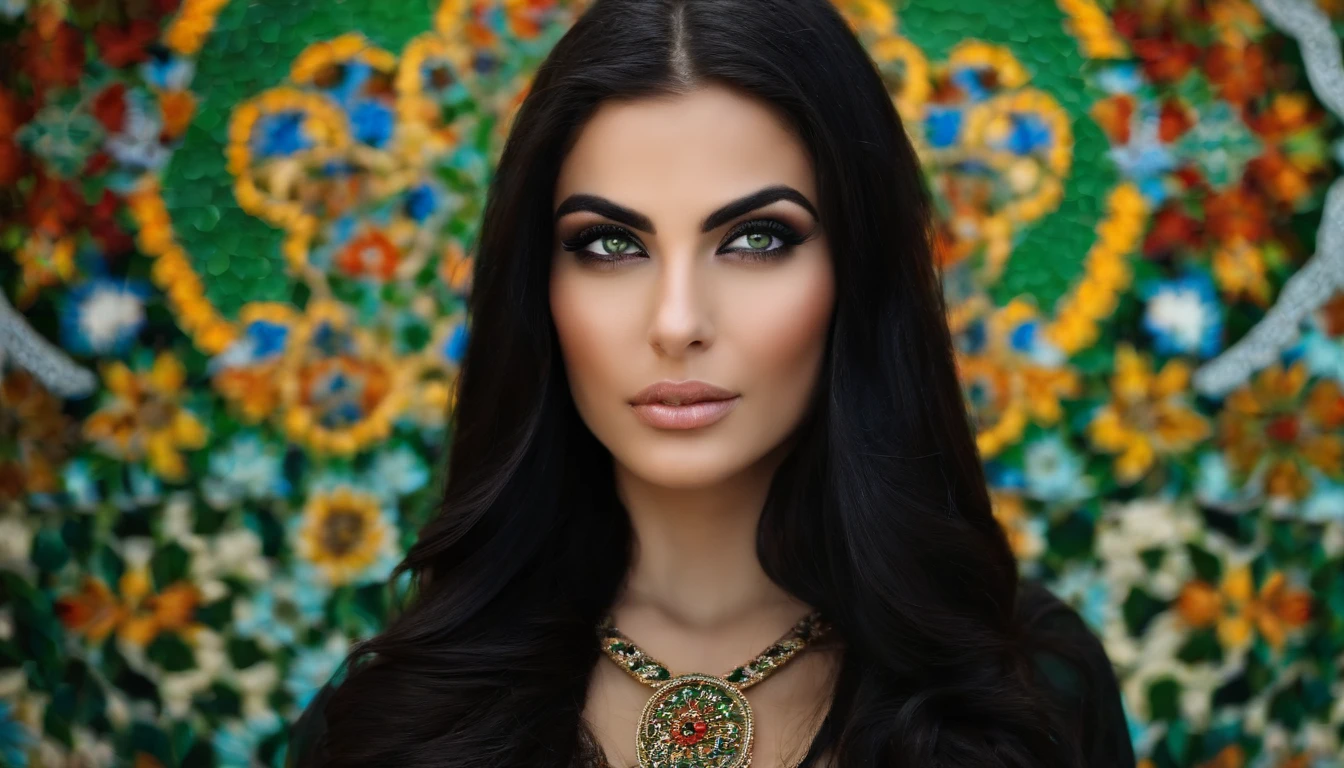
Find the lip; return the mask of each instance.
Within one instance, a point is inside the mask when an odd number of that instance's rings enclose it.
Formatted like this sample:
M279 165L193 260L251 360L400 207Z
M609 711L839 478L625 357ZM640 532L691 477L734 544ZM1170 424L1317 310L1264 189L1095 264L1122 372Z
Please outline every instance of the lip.
M692 429L704 427L714 423L726 416L740 402L740 396L730 391L702 381L688 381L680 382L662 381L641 390L630 402L637 417L648 426L660 429Z

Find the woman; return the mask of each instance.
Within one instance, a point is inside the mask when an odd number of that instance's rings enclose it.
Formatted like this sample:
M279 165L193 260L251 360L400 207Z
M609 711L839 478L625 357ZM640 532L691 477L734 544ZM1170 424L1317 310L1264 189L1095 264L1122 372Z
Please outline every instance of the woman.
M477 250L472 335L462 368L443 507L400 566L415 577L416 599L383 633L355 647L340 683L327 686L297 726L292 754L297 765L346 766L851 766L1133 766L1115 679L1101 647L1074 613L1037 586L1019 586L1016 562L994 518L962 397L929 239L930 208L917 159L878 73L841 16L824 0L597 0L549 54L517 116L491 187Z

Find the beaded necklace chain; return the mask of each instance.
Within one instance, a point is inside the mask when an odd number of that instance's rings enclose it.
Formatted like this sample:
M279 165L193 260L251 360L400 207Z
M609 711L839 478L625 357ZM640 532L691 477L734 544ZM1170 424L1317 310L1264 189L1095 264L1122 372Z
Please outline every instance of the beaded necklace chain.
M636 748L640 768L746 768L752 758L754 715L742 691L764 680L831 628L816 611L799 620L791 629L753 659L722 676L694 673L673 676L667 667L640 649L615 627L609 615L599 624L598 633L603 653L638 682L656 689L641 714L636 735Z

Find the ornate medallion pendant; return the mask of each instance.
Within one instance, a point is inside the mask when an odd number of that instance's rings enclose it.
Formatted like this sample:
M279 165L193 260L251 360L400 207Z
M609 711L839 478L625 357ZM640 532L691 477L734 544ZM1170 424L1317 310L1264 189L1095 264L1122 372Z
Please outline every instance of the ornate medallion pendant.
M634 679L656 689L640 716L636 737L639 768L747 768L751 758L753 734L753 713L742 690L761 682L831 629L816 611L799 620L789 632L745 664L720 677L697 673L673 676L665 665L647 654L616 628L609 615L599 624L598 631L602 651Z
M637 730L637 754L640 768L742 768L750 762L753 734L752 711L745 697L736 687L720 678L702 674L685 674L672 679L659 687L644 707Z

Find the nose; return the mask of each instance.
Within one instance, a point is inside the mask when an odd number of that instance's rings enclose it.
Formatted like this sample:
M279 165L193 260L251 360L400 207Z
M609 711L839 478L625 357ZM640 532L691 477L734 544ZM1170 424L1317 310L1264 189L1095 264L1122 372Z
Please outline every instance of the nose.
M671 357L682 357L694 350L708 348L713 342L712 300L707 271L694 254L686 253L662 259L658 271L657 284L654 290L654 303L650 333L650 344L662 354Z

